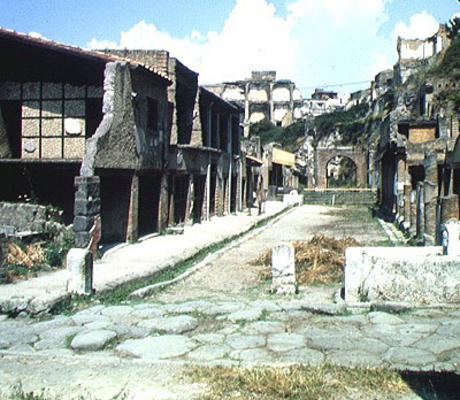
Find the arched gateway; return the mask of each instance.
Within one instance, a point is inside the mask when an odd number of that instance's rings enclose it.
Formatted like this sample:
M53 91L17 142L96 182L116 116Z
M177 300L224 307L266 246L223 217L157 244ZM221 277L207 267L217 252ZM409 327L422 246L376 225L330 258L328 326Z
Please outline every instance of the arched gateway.
M346 157L353 161L356 167L356 184L360 187L365 187L367 184L367 174L368 170L366 153L361 149L355 148L350 146L348 147L337 147L333 148L327 147L318 147L315 151L315 157L316 161L315 165L316 187L319 188L327 188L328 177L327 176L327 168L328 164L333 158L340 157Z

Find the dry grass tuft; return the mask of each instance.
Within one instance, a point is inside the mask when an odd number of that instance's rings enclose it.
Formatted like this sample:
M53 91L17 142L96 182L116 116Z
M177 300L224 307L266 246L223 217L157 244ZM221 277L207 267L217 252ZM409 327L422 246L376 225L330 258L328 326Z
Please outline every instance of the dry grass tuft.
M301 241L293 242L295 253L296 274L297 280L300 285L337 283L342 281L345 261L345 249L348 247L361 245L353 238L349 237L342 239L336 239L316 234L313 238L307 241ZM261 270L260 277L265 280L271 279L271 272L270 268L271 260L271 250L268 250L258 258L250 263L253 265L263 265L267 267Z
M192 367L190 374L193 381L207 384L209 390L201 398L206 400L229 399L258 399L263 400L288 399L313 399L317 400L347 398L361 398L382 393L385 399L391 399L397 395L408 391L408 386L396 372L380 369L350 368L330 365L326 364L318 367L312 367L297 365L286 367L257 367L251 368L229 367Z

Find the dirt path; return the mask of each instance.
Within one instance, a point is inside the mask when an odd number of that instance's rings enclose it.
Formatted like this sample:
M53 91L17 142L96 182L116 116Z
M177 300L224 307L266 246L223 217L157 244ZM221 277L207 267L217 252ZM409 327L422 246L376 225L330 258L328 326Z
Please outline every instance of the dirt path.
M225 300L237 300L243 298L252 300L269 296L267 282L261 282L257 275L261 266L251 265L252 261L279 242L283 241L306 240L317 234L340 238L351 236L363 244L374 244L386 239L385 234L376 221L369 218L369 211L365 208L336 207L309 205L305 205L295 209L275 223L259 232L207 264L194 274L180 283L171 287L154 297L155 300L167 303L202 298ZM336 287L318 287L302 288L301 293L302 298L308 297L316 302L329 302Z

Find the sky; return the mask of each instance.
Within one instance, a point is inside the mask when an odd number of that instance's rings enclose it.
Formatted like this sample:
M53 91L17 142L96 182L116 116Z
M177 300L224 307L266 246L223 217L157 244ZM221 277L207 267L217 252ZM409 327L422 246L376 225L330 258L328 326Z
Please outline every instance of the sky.
M252 70L277 70L277 79L291 79L305 96L309 97L315 88L325 88L345 92L350 92L366 87L378 72L393 66L397 59L396 42L398 36L409 38L426 38L436 33L439 23L446 23L454 15L460 12L460 0L0 0L0 26L9 29L88 49L114 48L143 49L164 49L199 74L200 85L249 78Z

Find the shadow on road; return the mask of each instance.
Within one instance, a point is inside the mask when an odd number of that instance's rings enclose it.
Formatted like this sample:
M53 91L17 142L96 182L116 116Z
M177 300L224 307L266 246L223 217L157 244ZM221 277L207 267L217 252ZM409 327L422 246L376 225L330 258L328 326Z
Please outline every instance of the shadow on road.
M404 372L400 375L404 380L418 396L425 400L456 400L460 398L460 375L453 373L414 372Z

